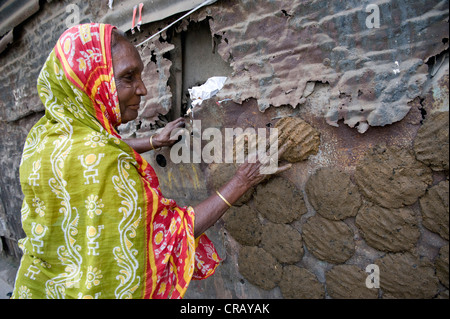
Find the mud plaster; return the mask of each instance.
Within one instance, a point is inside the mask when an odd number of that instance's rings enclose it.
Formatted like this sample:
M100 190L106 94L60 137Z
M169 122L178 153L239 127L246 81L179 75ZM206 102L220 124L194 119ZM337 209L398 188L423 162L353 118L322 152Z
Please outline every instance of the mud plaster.
M355 251L355 244L352 231L348 225L341 221L332 221L316 215L307 220L303 227L302 235L308 249L314 256L322 260L332 263L343 263L353 255Z
M449 241L449 181L446 180L428 189L423 197L419 201L422 213L423 220L422 222L423 226L439 235Z
M282 274L282 267L273 256L265 251L264 249L252 246L243 246L240 248L238 261L239 267L239 272L251 283L263 289L268 290L273 289L280 282Z
M254 197L255 208L263 217L275 223L289 223L300 218L304 214L308 212L302 194L293 183L284 178L276 176L269 179L269 180L258 185Z
M254 246L258 245L261 239L262 229L261 223L258 218L257 213L250 207L244 204L240 207L231 207L226 213L223 218L225 222L225 227L232 237L242 245Z
M414 149L417 159L429 166L436 171L449 170L449 111L445 112L439 112L431 113L424 123L419 129L414 141Z
M375 205L364 205L357 214L355 222L361 233L368 245L379 250L389 252L400 252L414 248L420 236L420 232L418 227L416 214L410 208L390 209Z
M418 198L424 194L427 188L432 182L432 172L430 168L415 159L412 151L394 146L387 148L378 146L366 152L365 156L356 169L354 177L361 193L373 202L387 208L398 208L410 205L416 202Z
M303 244L301 234L290 225L278 224L270 223L270 222L262 226L261 247L275 257L281 263L293 264L300 261L303 256Z
M292 265L288 265L283 268L283 273L281 281L279 286L284 298L289 299L323 299L325 295L324 286L320 283L315 275L311 272L304 268Z
M305 186L305 190L308 197L308 201L321 216L331 220L341 220L356 215L361 204L361 196L356 186L352 182L349 175L338 169L330 167L318 169L308 180Z
M440 248L439 255L435 261L436 269L436 273L441 283L447 288L449 288L449 246L447 243L447 245Z
M365 283L368 274L355 265L338 265L326 272L327 291L330 297L337 299L378 299L378 289L374 288L367 288Z
M278 121L275 126L278 130L278 138L279 148L286 144L288 145L287 150L281 155L280 159L292 162L298 162L306 159L311 155L317 154L320 146L320 133L302 119L294 117L285 117Z
M383 292L382 298L387 299L392 298L409 299L422 299L434 297L438 292L438 279L435 275L435 270L432 263L425 257L419 257L409 253L398 253L396 254L388 254L381 258L375 260L375 264L379 266L380 272L380 287Z

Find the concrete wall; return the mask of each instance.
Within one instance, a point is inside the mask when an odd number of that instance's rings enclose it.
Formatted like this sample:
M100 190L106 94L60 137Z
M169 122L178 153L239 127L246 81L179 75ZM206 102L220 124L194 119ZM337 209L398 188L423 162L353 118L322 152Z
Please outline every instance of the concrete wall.
M124 136L146 136L168 121L184 113L189 103L186 90L214 75L229 76L226 86L215 99L205 102L194 118L202 120L202 128L253 127L274 127L280 119L288 116L303 120L320 134L319 150L306 160L296 162L290 170L256 188L244 205L233 207L208 233L216 245L223 262L215 275L204 281L191 283L187 298L433 298L448 297L448 80L448 1L265 1L223 0L204 8L139 48L145 65L144 79L149 92L138 120L120 128ZM42 2L40 11L15 30L15 41L0 56L1 80L0 97L0 160L4 172L1 176L0 232L2 254L20 257L16 242L23 234L20 227L21 190L18 180L18 165L26 133L42 114L43 108L34 89L40 67L67 23L69 1ZM168 150L144 154L159 175L163 192L181 204L194 204L214 193L214 187L229 176L227 169L221 165L202 163L172 164ZM79 2L80 22L98 21L109 12L106 1ZM129 39L137 44L178 18L179 14L144 26ZM367 265L378 264L381 280L381 289L366 289ZM377 17L369 5L375 5L379 12L380 28L369 28ZM164 156L168 163L163 167L156 160L157 155ZM294 213L292 219L283 219L286 211ZM225 98L232 100L219 105L214 102ZM255 232L248 239L249 228Z

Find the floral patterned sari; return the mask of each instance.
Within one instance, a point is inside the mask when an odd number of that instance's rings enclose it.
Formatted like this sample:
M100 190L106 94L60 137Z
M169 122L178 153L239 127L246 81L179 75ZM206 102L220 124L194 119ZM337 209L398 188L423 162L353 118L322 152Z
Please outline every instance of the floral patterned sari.
M136 152L123 141L115 129L121 122L111 56L111 32L114 26L102 24L84 24L72 28L63 33L47 60L38 78L38 92L46 110L45 114L31 130L26 140L20 167L20 177L24 198L21 214L26 237L18 241L23 253L12 298L182 298L191 279L203 279L213 274L219 262L214 246L204 234L194 240L193 229L195 214L192 207L179 207L174 201L163 196L153 168Z

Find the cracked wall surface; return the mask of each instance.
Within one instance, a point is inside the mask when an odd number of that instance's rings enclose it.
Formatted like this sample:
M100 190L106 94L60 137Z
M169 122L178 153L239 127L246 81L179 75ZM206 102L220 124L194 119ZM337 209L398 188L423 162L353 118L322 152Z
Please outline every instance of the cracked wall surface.
M328 124L338 126L340 121L362 133L366 132L370 126L385 126L402 120L411 109L410 102L420 96L426 84L430 72L427 63L448 49L448 1L373 1L369 4L379 7L380 28L368 28L365 21L370 18L370 12L365 11L370 2L352 1L338 1L330 4L326 1L229 1L212 5L184 20L177 29L186 31L192 21L208 20L212 39L216 42L217 52L232 68L231 78L219 94L220 98L232 98L234 102L240 103L250 98L257 98L259 110L263 112L269 108L289 105L295 108L303 105L319 83L330 86L323 105L317 105L316 111L326 118ZM443 66L444 58L434 65Z
M411 108L407 104L420 94L427 77L428 69L425 64L429 58L448 49L448 25L448 1L373 1L369 3L380 7L380 27L370 29L365 25L369 14L365 9L369 2L353 1L268 1L262 5L254 1L231 1L226 9L220 8L220 13L211 23L212 32L222 37L218 53L230 63L234 71L233 79L221 94L240 102L250 97L258 99L259 110L263 111L272 106L290 105L294 107L302 104L309 94L314 83L330 83L329 104L321 106L321 111L330 125L337 125L342 118L345 124L351 127L358 126L362 133L370 126L382 126L402 120Z
M187 88L202 84L211 76L228 76L226 84L216 97L204 103L194 118L201 120L203 128L273 128L288 120L310 128L315 138L313 151L304 156L292 147L295 160L291 169L251 190L207 232L223 260L215 275L206 280L191 282L186 298L448 298L448 71L448 1L375 0L371 1L331 1L221 0L198 11L139 48L145 66L143 79L148 91L136 120L120 127L122 137L147 137L171 120L183 115L190 103ZM1 194L0 217L0 253L20 257L17 241L23 236L20 224L21 193L18 172L22 148L29 129L44 113L35 88L37 75L48 54L65 27L67 1L49 1L16 31L15 42L0 54L0 121L0 161L4 173L0 177ZM171 163L169 149L143 154L158 174L163 193L181 205L194 205L206 198L231 177L235 169L234 164ZM143 24L140 32L126 34L132 43L138 44L183 15L178 13L163 20ZM82 22L97 21L111 13L105 2L88 1L79 4ZM365 267L370 264L379 265L383 281L380 289L367 289ZM369 4L379 6L380 28L367 28L366 21L370 14L366 9ZM291 129L287 140L301 140L298 130ZM222 98L232 100L217 104Z

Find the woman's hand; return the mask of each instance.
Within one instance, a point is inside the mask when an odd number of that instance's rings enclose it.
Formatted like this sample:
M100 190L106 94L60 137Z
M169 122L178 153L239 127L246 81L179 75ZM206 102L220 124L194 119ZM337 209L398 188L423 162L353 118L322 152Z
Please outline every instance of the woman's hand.
M177 130L184 127L185 125L185 118L181 117L171 122L170 122L156 134L153 136L152 141L153 145L155 149L161 147L167 146L169 147L175 144L175 143L179 140L171 138L173 130Z
M177 120L170 122L163 128L151 138L151 144L150 141L150 137L124 139L125 142L132 147L135 151L139 153L143 153L151 150L166 146L171 146L177 142L177 139L170 139L173 130L177 130L185 126L185 122L184 118L178 118Z
M256 158L256 163L249 163L248 159L241 165L240 165L235 174L234 178L238 179L241 183L249 188L255 186L271 175L280 173L290 168L291 168L292 164L286 164L278 168L278 161L275 162L275 159L277 159L287 150L287 145L283 145L278 151L277 156L270 156L263 159ZM273 169L275 164L277 168ZM264 163L260 162L263 161Z

